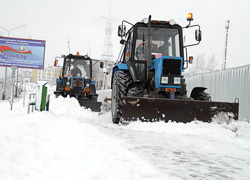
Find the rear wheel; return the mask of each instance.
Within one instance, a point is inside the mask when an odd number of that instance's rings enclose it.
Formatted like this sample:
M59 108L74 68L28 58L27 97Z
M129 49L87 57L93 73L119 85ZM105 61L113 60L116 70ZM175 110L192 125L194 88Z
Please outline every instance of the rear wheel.
M116 72L113 79L112 90L111 110L112 116L112 121L117 124L119 123L122 115L122 108L123 104L122 101L123 97L127 96L127 94L129 83L130 85L132 81L131 74L130 76L129 72L125 72L120 70Z
M207 88L201 87L197 87L193 88L193 89L190 96L195 100L210 101L211 101L211 97L208 93L204 92Z
M211 101L211 96L207 93L205 92L201 92L199 95L199 96L198 100L209 101Z

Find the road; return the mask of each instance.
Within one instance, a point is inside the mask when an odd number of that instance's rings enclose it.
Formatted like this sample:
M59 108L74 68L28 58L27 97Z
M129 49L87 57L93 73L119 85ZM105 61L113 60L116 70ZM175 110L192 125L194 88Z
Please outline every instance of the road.
M120 141L130 151L136 153L138 157L148 162L159 169L162 172L181 179L249 179L250 175L248 175L250 168L250 145L249 140L239 138L236 133L227 128L217 124L210 124L201 122L188 124L168 123L164 124L135 122L128 125L120 125L112 124L110 113L107 113L103 119L100 115L100 119L88 122L109 136Z

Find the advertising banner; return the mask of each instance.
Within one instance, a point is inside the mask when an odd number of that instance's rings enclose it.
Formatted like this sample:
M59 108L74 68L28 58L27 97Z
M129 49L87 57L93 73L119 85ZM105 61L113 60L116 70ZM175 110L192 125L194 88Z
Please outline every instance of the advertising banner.
M46 41L42 40L22 39L18 38L0 37L0 66L11 67L11 66L19 68L20 68L43 69L44 67L45 47Z

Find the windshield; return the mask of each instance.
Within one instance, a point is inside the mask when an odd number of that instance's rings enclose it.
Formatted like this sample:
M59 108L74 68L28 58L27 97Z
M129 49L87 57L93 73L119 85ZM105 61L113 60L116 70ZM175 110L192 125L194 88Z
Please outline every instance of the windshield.
M72 76L81 77L90 77L90 60L83 60L83 59L81 60L77 59L79 60L73 59L66 59L65 69L64 73L64 77L74 77Z
M153 54L157 58L164 56L171 56L180 57L180 51L179 34L178 29L162 28L151 28L150 33L151 31L152 39L152 56ZM137 30L137 36L135 50L135 55L134 59L137 60L145 60L147 56L147 52L148 34L148 28L146 27L139 27Z

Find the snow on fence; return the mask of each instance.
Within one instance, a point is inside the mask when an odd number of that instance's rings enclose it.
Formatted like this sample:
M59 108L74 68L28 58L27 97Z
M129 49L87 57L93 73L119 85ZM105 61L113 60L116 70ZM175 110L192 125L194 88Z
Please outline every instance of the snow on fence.
M192 92L193 87L197 87L200 86L208 88L206 91L210 94L213 101L235 102L235 98L238 98L240 103L239 106L239 119L250 121L250 65L238 67L215 72L190 76L185 77L187 86L188 95L190 96L191 90Z

